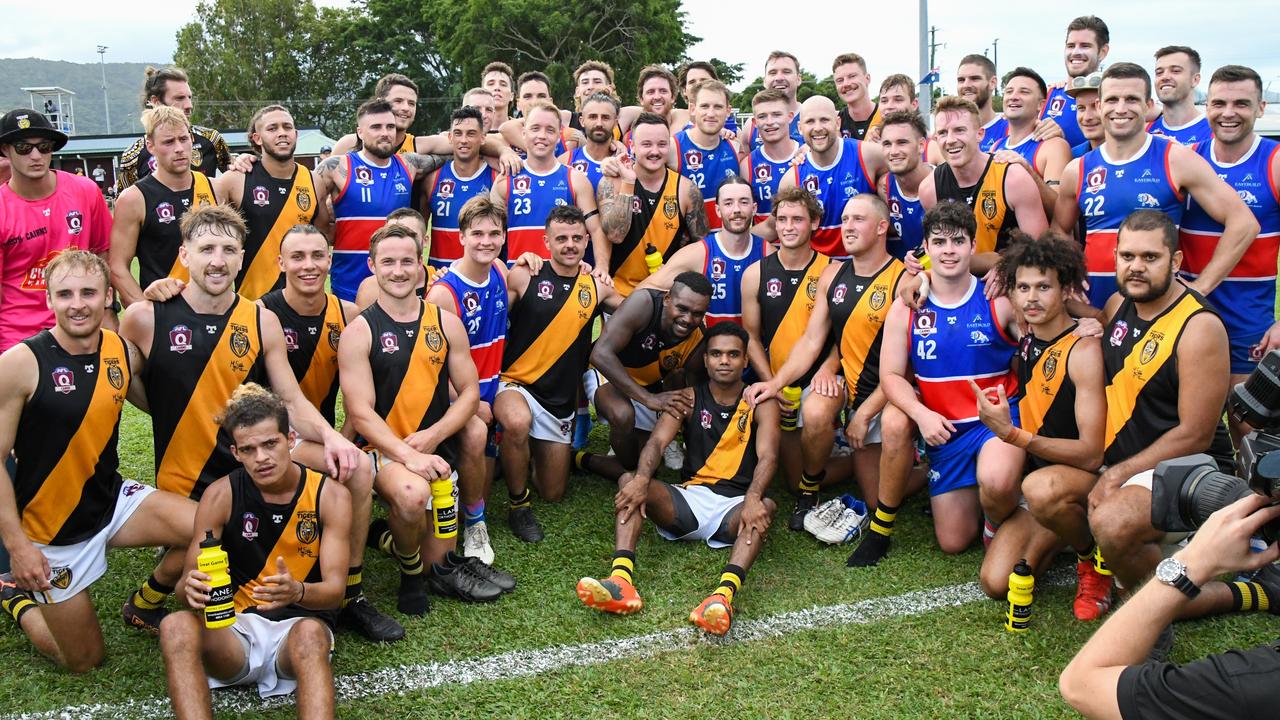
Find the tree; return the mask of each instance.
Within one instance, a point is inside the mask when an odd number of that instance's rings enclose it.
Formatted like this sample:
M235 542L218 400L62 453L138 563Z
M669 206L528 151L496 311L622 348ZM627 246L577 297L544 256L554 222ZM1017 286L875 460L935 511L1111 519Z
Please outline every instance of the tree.
M833 77L829 76L820 82L816 78L811 72L801 70L801 83L797 90L797 101L802 102L814 95L824 95L832 99L839 109L841 101L835 90ZM749 111L754 95L764 89L764 80L762 76L756 79L733 98L733 106Z
M716 73L720 81L727 86L731 86L741 81L744 67L744 63L735 63L731 64L714 57L707 61L716 69Z

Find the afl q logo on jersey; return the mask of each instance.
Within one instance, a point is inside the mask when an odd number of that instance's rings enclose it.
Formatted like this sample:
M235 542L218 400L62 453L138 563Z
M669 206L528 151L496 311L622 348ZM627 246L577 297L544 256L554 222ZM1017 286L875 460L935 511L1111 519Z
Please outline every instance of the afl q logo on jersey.
M74 210L67 213L65 218L68 230L71 235L77 235L81 234L83 227L83 215L80 211Z
M831 300L832 304L841 304L843 303L847 293L847 287L845 283L841 283L835 287L833 291Z
M572 164L572 168L578 172L583 174L587 173L588 167L586 161L582 160L578 160Z
M805 190L816 196L820 193L821 188L819 179L813 175L805 176L803 183Z
M192 337L192 332L188 326L182 325L176 325L169 331L170 351L182 354L192 349L191 341Z
M388 331L381 334L379 340L381 348L384 353L392 354L398 352L399 348L398 339L394 332Z
M282 328L286 343L286 350L289 352L295 352L298 348L298 334L296 329L286 327Z
M229 341L229 346L232 352L238 357L245 357L251 349L247 326L232 323L231 327L232 331ZM296 344L296 333L295 335L295 346Z
M922 337L927 337L937 332L936 323L936 312L926 309L917 313L915 317L914 327L916 334Z
M74 382L74 376L71 370L61 366L54 369L52 373L52 377L55 391L61 394L68 394L72 392L76 389Z
M703 169L703 158L702 153L696 150L689 150L684 155L685 162L688 169L695 171Z
M424 335L424 341L426 345L431 351L436 352L440 351L443 346L443 339L439 331L436 327L430 327Z
M1061 97L1054 97L1050 103L1048 108L1047 115L1055 118L1061 116L1065 105L1065 100Z
M367 167L361 166L357 166L354 173L356 182L359 184L368 186L373 184L372 172Z
M465 313L469 315L477 312L480 308L480 304L479 295L473 291L468 291L464 293L463 300L463 305Z
M443 179L438 183L437 191L440 198L447 200L452 198L454 194L455 184L453 180L449 179Z
M703 429L711 430L712 424L712 417L710 412L706 409L702 409L700 413L700 424Z
M531 180L528 176L522 175L512 179L512 193L516 195L528 195L531 191Z
M266 187L259 185L253 188L252 191L253 205L260 207L264 207L270 204L270 200L269 193Z
M538 284L537 291L537 298L544 300L550 300L553 296L553 284L549 281L542 281Z
M726 264L724 260L720 258L714 258L711 263L710 270L710 278L713 280L721 280L725 278Z
M253 512L245 512L242 517L242 529L241 533L243 538L248 541L254 541L258 536L258 530L260 522L259 518Z
M781 290L782 284L780 279L776 278L771 278L767 281L766 288L766 296L772 298L776 298L781 296Z
M172 204L165 202L157 205L155 211L158 221L163 224L167 224L173 222L175 218L174 208Z
M1105 182L1108 170L1104 167L1096 167L1087 174L1085 180L1085 191L1090 194L1095 194L1105 189L1106 185Z
M761 164L755 168L755 178L758 183L768 183L772 181L772 167L767 164Z

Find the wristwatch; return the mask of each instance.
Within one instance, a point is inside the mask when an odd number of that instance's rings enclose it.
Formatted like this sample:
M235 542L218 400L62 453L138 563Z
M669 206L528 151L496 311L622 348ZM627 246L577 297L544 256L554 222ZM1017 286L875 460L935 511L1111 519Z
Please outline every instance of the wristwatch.
M1174 557L1169 557L1161 561L1156 567L1155 576L1157 580L1178 590L1191 599L1195 598L1200 592L1200 587L1188 578L1186 565Z

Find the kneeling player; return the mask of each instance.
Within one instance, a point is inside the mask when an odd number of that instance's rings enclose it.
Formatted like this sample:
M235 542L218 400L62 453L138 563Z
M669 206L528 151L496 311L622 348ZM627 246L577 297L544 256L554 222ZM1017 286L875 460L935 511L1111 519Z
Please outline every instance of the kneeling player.
M578 596L587 606L620 615L640 611L643 603L633 584L636 544L646 517L653 521L664 538L676 540L703 540L712 548L733 547L716 590L691 612L689 620L708 632L724 636L732 626L732 601L761 547L777 506L764 495L775 470L780 431L777 405L768 402L753 409L742 397L748 335L735 323L721 323L708 331L705 363L709 381L681 391L691 411L683 414L663 413L644 448L637 472L623 475L616 498L616 539L612 573L606 579L582 578L577 585ZM662 459L662 451L681 430L688 446L680 486L653 480Z
M351 498L344 486L291 460L289 448L295 439L283 401L252 382L237 388L222 419L222 428L232 439L232 452L243 467L209 485L201 499L194 523L200 531L187 548L184 596L195 612L174 613L161 624L161 644L174 714L179 718L211 718L210 688L255 684L262 698L297 692L299 718L334 717L334 689L330 664L335 616L345 594ZM208 628L200 614L210 600L210 576L195 567L207 533L218 539L227 556L236 622L228 627Z
M0 457L16 456L16 472L0 467L0 535L12 559L11 574L0 575L0 606L17 621L39 651L72 672L86 672L104 660L104 643L88 588L107 571L106 550L117 547L185 546L190 540L196 505L188 499L122 479L118 472L117 435L125 397L145 408L143 388L136 375L143 361L138 349L109 330L100 330L108 293L109 269L98 255L74 249L59 254L46 268L47 294L57 325L26 339L0 356ZM139 627L154 626L165 613L162 604L181 574L181 550L168 552L145 585L125 605L125 620L145 616Z

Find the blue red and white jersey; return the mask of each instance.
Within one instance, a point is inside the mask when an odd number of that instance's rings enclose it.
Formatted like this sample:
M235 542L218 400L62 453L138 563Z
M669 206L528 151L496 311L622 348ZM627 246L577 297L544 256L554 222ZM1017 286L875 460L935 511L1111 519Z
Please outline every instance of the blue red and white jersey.
M783 160L776 160L766 155L763 145L753 150L747 161L748 178L751 182L756 206L754 219L756 223L764 222L771 214L772 200L784 175L790 170L795 153Z
M458 216L462 205L475 196L488 195L497 173L486 164L482 164L477 173L469 177L460 177L451 162L440 168L435 184L427 189L430 216L431 240L427 262L434 268L443 268L462 257Z
M1010 364L1018 349L1017 343L1007 336L997 320L993 301L985 297L984 284L976 278L971 278L970 290L956 305L940 305L931 295L920 310L910 312L909 355L922 403L954 424L958 434L980 423L973 391L967 383L971 380L984 390L1002 385L1011 402L1015 401L1019 384Z
M1118 229L1128 215L1139 209L1157 209L1169 216L1175 224L1181 224L1184 208L1183 196L1174 185L1169 172L1169 153L1175 141L1148 135L1141 151L1133 158L1122 163L1115 163L1107 157L1105 144L1086 154L1081 160L1077 194L1079 210L1085 222L1085 259L1090 283L1089 302L1096 307L1102 307L1117 288L1115 277L1115 252Z
M597 190L602 177L601 164L590 156L583 147L578 147L570 154L568 166L586 177L591 184L593 190Z
M1007 135L997 142L993 147L991 151L993 153L1003 150L1010 150L1015 152L1028 162L1032 169L1037 169L1036 157L1044 142L1033 139L1033 135L1029 135L1021 141L1013 145L1009 145L1009 136Z
M887 248L890 254L899 259L903 259L907 253L922 245L923 241L923 223L924 209L918 197L908 196L902 191L895 176L891 173L886 176L886 204L889 210L891 230L887 242Z
M508 218L506 255L509 265L525 252L534 252L545 259L549 259L549 252L544 241L546 220L553 207L576 204L571 180L574 170L557 162L554 168L545 175L534 173L526 163L519 173L507 179L507 196L506 207Z
M984 152L990 152L997 142L1007 136L1008 132L1008 123L1003 115L996 115L992 120L982 126L982 133L979 143L980 149Z
M800 144L804 144L805 141L799 127L800 116L798 109L796 113L792 118L789 125L789 133L790 137ZM750 145L753 150L763 146L764 142L753 121L750 138Z
M1147 125L1147 132L1153 135L1171 139L1188 146L1207 141L1212 138L1212 131L1205 115L1201 114L1195 119L1190 122L1180 126L1172 126L1168 124L1163 113Z
M447 287L453 296L455 312L465 327L470 345L470 352L478 374L481 400L492 404L496 395L503 354L505 347L508 313L506 280L495 261L484 284L476 285L451 267L435 281L435 285Z
M740 282L743 272L750 266L765 257L765 241L761 238L752 234L748 252L742 258L729 255L720 245L718 232L712 232L701 240L705 250L704 275L710 279L713 290L708 310L705 316L705 325L709 328L720 322L731 321L742 325L742 302Z
M1255 136L1253 145L1243 158L1230 165L1216 160L1212 141L1199 144L1194 149L1210 163L1216 174L1232 188L1250 209L1261 227L1258 235L1225 280L1210 293L1208 298L1220 313L1232 342L1232 372L1250 372L1250 364L1260 360L1260 351L1255 346L1272 323L1276 299L1277 258L1280 253L1280 190L1272 182L1271 167L1280 149L1280 142ZM1213 218L1191 197L1180 230L1180 248L1184 255L1182 269L1187 276L1196 277L1208 263L1221 237L1224 227Z
M834 259L844 259L848 257L841 238L841 218L844 206L849 199L860 193L875 193L874 178L867 172L862 153L863 142L843 137L836 159L830 166L822 167L815 164L814 156L811 152L802 164L794 167L796 186L805 189L817 199L822 210L819 227L814 230L811 240L813 249Z
M1076 145L1072 146L1071 151L1072 160L1074 159L1082 157L1093 149L1090 141L1086 140Z
M1077 146L1087 141L1079 126L1077 116L1077 101L1065 93L1065 83L1058 83L1051 86L1049 95L1045 103L1040 119L1052 119L1059 125L1063 132L1064 139L1073 147Z
M393 155L386 166L380 167L366 162L356 150L347 154L349 166L346 181L333 200L335 223L334 249L330 276L332 291L341 299L353 301L361 281L371 274L368 268L369 240L373 233L385 224L387 215L396 210L411 206L412 175L400 155Z
M678 160L677 172L698 186L704 199L704 208L710 229L717 229L721 227L721 221L715 207L717 190L726 177L737 175L740 169L737 155L733 143L721 137L716 148L708 149L694 143L687 130L679 133L672 139Z

